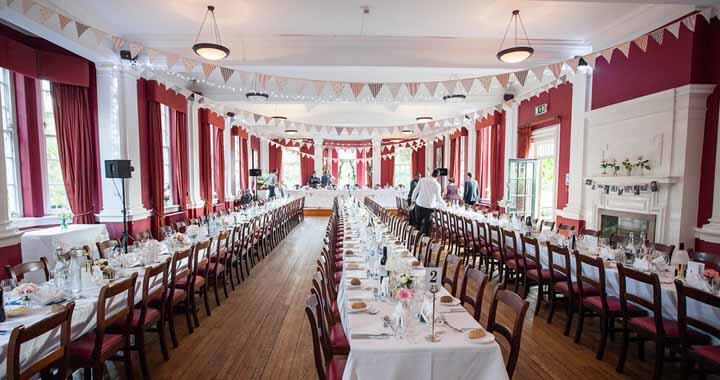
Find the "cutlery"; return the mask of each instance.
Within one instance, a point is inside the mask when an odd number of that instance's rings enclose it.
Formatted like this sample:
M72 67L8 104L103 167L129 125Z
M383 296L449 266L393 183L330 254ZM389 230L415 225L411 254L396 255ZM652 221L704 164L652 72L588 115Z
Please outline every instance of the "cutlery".
M353 334L351 335L351 339L388 339L393 336L392 335L392 334L385 333L382 333L378 334Z
M450 327L453 330L460 333L464 333L473 329L474 328L458 328L454 326L451 325L447 320L443 314L442 319L442 320L446 326Z

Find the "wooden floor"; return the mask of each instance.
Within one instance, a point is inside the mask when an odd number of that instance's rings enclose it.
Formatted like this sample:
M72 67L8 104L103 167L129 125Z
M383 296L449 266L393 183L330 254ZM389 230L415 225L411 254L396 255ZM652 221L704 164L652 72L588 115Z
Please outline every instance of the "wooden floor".
M191 335L187 335L183 319L179 316L180 347L170 351L170 362L163 362L154 333L150 334L150 366L154 379L316 379L310 334L304 312L304 300L309 291L317 257L320 251L327 218L306 218L277 248L271 255L255 267L250 278L212 310L212 317L205 317L201 311L201 326ZM586 322L585 331L581 344L575 344L571 338L563 335L564 312L557 313L552 325L545 323L546 309L541 310L538 318L533 318L534 296L530 296L531 305L523 334L521 353L514 379L646 379L652 375L653 347L647 346L647 361L639 362L635 346L631 348L625 374L619 374L614 370L619 349L618 342L610 342L604 362L594 359L598 327L595 321ZM679 363L666 364L665 379L679 378ZM486 323L491 291L486 291L482 322ZM119 364L110 369L114 377L118 377ZM136 378L141 378L135 361Z

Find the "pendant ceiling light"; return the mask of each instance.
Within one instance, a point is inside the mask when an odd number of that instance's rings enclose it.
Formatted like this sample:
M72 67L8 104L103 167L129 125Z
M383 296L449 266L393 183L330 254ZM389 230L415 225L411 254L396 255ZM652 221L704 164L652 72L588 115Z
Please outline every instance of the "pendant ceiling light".
M443 101L450 103L458 103L462 102L466 99L466 95L462 94L449 94L451 95L447 95L443 96Z
M411 135L415 132L413 130L408 128L403 128L405 129L401 130L401 133L405 135Z
M218 28L214 12L215 8L214 6L209 5L197 36L194 44L192 48L195 53L205 59L214 61L224 59L229 55L230 51L226 46L222 45ZM208 17L210 13L212 20L211 27L211 33L215 40L214 42L198 42Z
M419 122L425 122L432 121L433 119L432 117L428 116L418 116L420 117L416 117L416 121Z
M534 54L534 50L530 45L530 44L523 22L519 15L519 10L514 10L502 41L501 43L500 50L497 54L497 58L501 61L507 63L518 63L527 59ZM511 47L503 49L504 43L507 37L508 31L514 23L515 34L514 39L514 45ZM527 45L519 45L518 42L518 21L521 28Z
M298 134L299 131L296 129L287 129L283 132L288 135L294 135Z

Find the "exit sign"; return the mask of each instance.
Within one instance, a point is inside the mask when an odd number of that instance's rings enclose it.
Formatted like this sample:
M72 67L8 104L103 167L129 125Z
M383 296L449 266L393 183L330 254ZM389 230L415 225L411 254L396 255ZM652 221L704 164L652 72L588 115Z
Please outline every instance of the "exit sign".
M541 104L536 106L535 109L535 114L536 116L545 114L546 112L547 114L547 103L543 104Z

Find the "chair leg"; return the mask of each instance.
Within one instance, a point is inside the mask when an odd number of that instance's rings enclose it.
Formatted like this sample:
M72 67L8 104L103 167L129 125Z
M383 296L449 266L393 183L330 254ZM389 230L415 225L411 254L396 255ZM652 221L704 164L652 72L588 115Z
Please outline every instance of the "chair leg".
M208 286L207 284L203 287L202 292L202 297L203 297L206 314L208 317L211 316L211 311L209 303ZM219 305L219 300L218 303Z
M92 380L92 377L91 368L83 368L83 376L84 380ZM68 377L71 378L71 376Z
M216 275L213 281L213 290L217 306L220 306L219 287L219 279Z
M126 339L126 343L123 354L124 364L125 368L126 380L131 380L133 379L132 356L131 354L130 339L129 335ZM101 375L98 379L102 379Z
M170 333L171 341L175 349L179 346L177 337L175 329L174 316L172 312L172 307L173 306L169 307L170 313L168 313L168 326Z
M92 377L93 379L102 380L104 376L104 372L105 366L104 368L104 363L100 363L95 365L92 370ZM90 369L88 368L86 372L86 373L90 374Z
M608 322L609 322L607 317L605 314L601 314L600 319L600 323L601 335L598 349L595 357L599 360L603 359L608 336L608 331L610 327Z
M617 372L621 373L623 372L629 346L629 332L627 328L627 323L623 322L624 325L622 337L623 341L622 342L621 350L616 368Z
M572 323L574 315L574 306L571 299L568 297L566 297L566 302L567 306L566 311L567 315L567 319L564 334L565 336L569 336L572 327Z
M534 313L534 315L538 316L541 307L543 295L543 285L542 283L538 283L537 290L537 294L536 305ZM526 292L526 296L527 298L527 294ZM528 291L529 293L529 288Z
M228 280L227 281L228 275L227 277L227 272L225 272L222 277L223 281L223 289L225 297L226 298L228 298L229 297L227 284Z
M584 324L585 313L581 305L579 308L578 314L579 318L575 336L574 340L575 344L580 342Z
M654 368L653 379L661 379L663 370L665 351L665 346L663 340L656 339L655 346L656 346L655 363Z
M142 328L140 328L138 333L135 335L136 339L136 346L138 351L138 355L142 374L144 380L151 380L145 349L145 345L144 332Z

